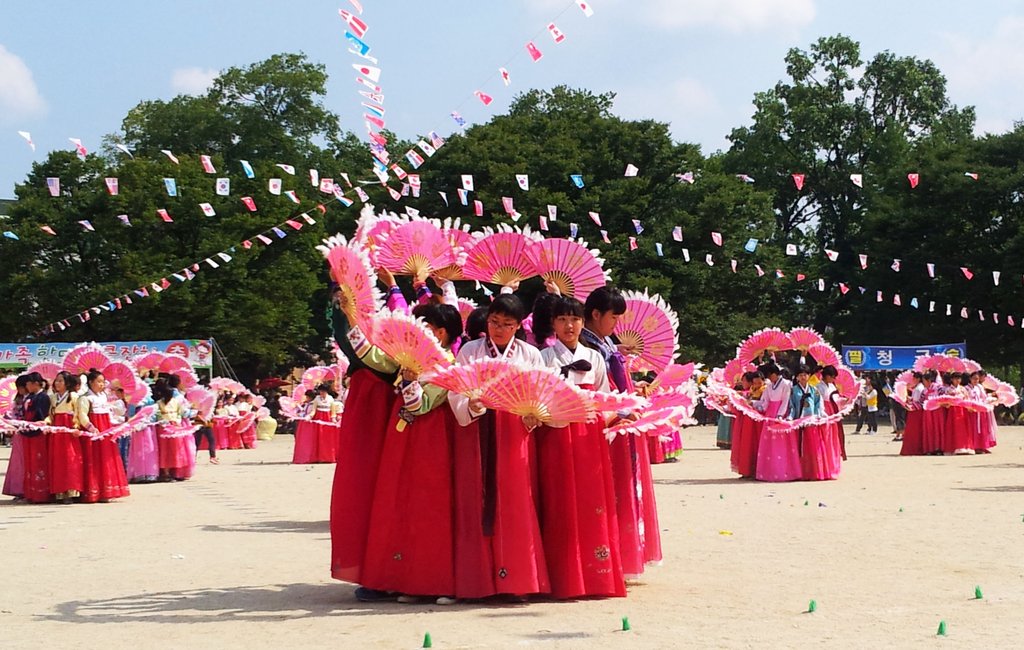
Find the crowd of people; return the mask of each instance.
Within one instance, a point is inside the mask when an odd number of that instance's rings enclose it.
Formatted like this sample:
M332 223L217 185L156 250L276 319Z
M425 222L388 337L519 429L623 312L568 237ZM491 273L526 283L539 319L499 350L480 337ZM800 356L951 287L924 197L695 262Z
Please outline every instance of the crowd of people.
M129 484L191 479L196 466L197 446L208 448L212 465L217 463L216 449L250 447L255 445L255 419L241 416L253 410L252 395L223 393L218 398L215 413L202 413L187 399L178 374L146 374L140 378L149 385L146 398L130 404L122 387L109 384L103 372L93 369L81 376L62 370L49 381L38 372L27 372L14 379L17 393L0 426L4 434L4 443L12 447L2 493L30 503L85 503L106 502L131 495Z
M612 421L637 417L624 411L611 418L559 427L546 426L534 417L486 408L479 398L444 391L376 349L341 309L333 310L336 343L348 360L348 394L339 432L331 510L332 576L359 585L355 596L361 600L435 601L441 604L499 596L519 602L537 594L559 599L626 596L626 578L640 576L648 564L661 562L662 556L650 456L651 444L641 435L616 436L609 442L603 431ZM487 306L475 309L464 321L453 302L450 282L442 282L442 297L433 297L422 278L416 278L417 305L410 312L423 321L457 365L481 359L497 359L552 368L576 386L601 391L637 392L625 360L611 334L626 305L621 293L609 286L596 289L582 302L550 290L535 302L531 332L523 330L529 314L512 284ZM379 273L388 288L389 308L407 309L403 295L388 272Z
M934 370L914 372L908 385L909 397L905 428L903 432L901 455L957 455L988 454L996 444L997 424L992 406L995 401L983 384L986 374L984 369L968 373L939 373ZM936 408L925 408L928 400L944 396L960 398L959 402L949 401Z

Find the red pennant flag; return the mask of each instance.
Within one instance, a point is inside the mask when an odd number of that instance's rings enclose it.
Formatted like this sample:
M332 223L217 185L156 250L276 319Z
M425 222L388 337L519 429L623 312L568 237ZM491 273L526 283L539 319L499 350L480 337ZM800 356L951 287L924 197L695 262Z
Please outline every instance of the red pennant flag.
M602 225L601 219L599 213L593 211L589 211L589 216L595 224L601 227Z
M242 242L243 248L248 249L252 248L252 243L250 240L246 240Z
M755 269L757 273L758 276L760 277L765 275L765 272L760 265L755 265Z
M894 305L898 306L902 306L901 299L901 298L899 294L895 294L893 299Z
M971 271L966 267L960 267L960 269L967 280L971 280L972 279L974 275L972 271Z
M803 281L806 277L804 274L800 273L798 273L796 277L797 281L799 282Z
M205 173L216 173L215 167L212 163L211 156L207 155L200 155L200 161L202 166Z
M487 94L479 90L474 92L474 94L485 106L489 106L492 102L493 98Z
M828 259L832 262L836 262L838 258L839 254L838 252L830 249L825 249L825 253Z
M171 223L173 222L173 220L166 209L157 209L157 213L164 222Z
M171 284L167 278L162 278L160 282L161 287L164 289L170 288Z
M251 212L257 212L257 207L254 200L250 197L241 197L241 200L247 209Z
M907 177L909 182L912 189L916 188L919 183L920 177L918 173L911 173L907 175Z
M630 238L629 236L629 250L636 250L638 247L637 240L636 242L636 237L631 236Z
M805 178L805 174L792 174L792 178L798 191L802 190L804 184Z
M535 62L539 61L543 55L541 52L532 41L531 41L526 44L526 48L531 59Z
M969 316L968 309L965 307L963 307L960 314L962 319L967 319Z
M303 226L302 224L297 221L290 219L286 221L286 223L295 230L300 230Z
M348 25L352 32L357 38L362 39L368 29L367 24L357 16L347 11L339 9L339 15Z
M316 206L318 211L320 211L321 215L326 213L326 208L323 204L319 204Z
M723 245L723 238L721 233L717 232L712 232L711 237L713 241L717 246L722 247Z
M839 287L842 295L846 295L849 291L849 287L845 284L843 283L839 283Z
M262 243L265 245L269 245L272 244L272 240L264 235L260 234L261 235L257 235L257 239Z
M483 205L482 201L474 200L474 212L477 217L483 216Z

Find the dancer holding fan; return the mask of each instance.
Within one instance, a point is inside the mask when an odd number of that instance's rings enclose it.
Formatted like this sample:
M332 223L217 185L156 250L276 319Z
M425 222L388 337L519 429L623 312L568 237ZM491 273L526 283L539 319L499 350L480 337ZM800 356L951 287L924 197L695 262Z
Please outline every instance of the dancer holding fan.
M48 436L42 430L26 429L18 433L24 437L23 448L25 468L24 499L31 503L47 503L50 499L50 490L48 444ZM24 420L44 424L50 413L51 403L49 396L43 388L45 382L39 372L31 372L26 375L26 385L28 392L25 402Z
M758 480L772 482L782 482L798 480L803 476L796 433L787 428L777 426L775 420L785 418L790 402L792 383L783 377L779 368L774 362L761 367L762 374L767 377L767 384L761 399L754 403L755 408L766 416L759 443L756 476Z
M83 475L82 452L79 434L69 431L50 433L50 489L57 500L67 504L80 495L83 488ZM50 420L53 425L74 431L74 409L79 383L78 377L62 370L53 380L53 393L51 400Z
M626 596L618 534L618 522L614 513L615 496L609 447L604 437L604 419L600 418L591 424L576 422L563 427L543 427L536 431L540 502L540 524L551 582L551 594L557 598L573 598L585 596ZM548 367L557 368L567 380L585 389L608 392L610 388L603 357L597 351L578 344L583 327L584 305L572 297L559 297L550 309L556 343L540 352Z
M841 461L837 437L831 424L809 424L799 429L801 462L804 480L831 480L839 477ZM801 365L798 371L791 395L789 409L789 418L795 420L810 417L823 417L826 413L822 398L822 393L808 383L811 371L807 365ZM830 372L836 373L833 367ZM830 373L823 371L823 375Z
M627 578L642 575L646 562L660 562L662 558L659 527L647 443L633 435L616 436L611 445L612 464L623 571ZM622 294L610 285L593 290L585 302L585 325L580 337L581 343L597 351L604 359L611 387L615 390L630 394L634 392L624 357L611 337L619 319L626 311L626 302ZM622 413L622 417L634 417L628 413Z
M529 594L550 592L550 585L535 503L533 468L531 462L533 441L528 430L537 424L535 418L517 416L507 411L487 409L480 399L450 392L448 399L460 427L455 431L454 454L455 500L455 595L460 598L482 598L498 594L507 594L520 599ZM503 293L493 301L488 309L486 337L469 341L460 350L456 363L466 364L474 360L492 358L528 366L541 366L544 362L535 348L515 337L525 316L525 309L518 297Z
M350 380L345 413L340 425L335 472L331 500L331 574L336 579L360 584L371 508L388 421L380 415L392 412L395 398L393 387L397 377L398 367L382 353L372 347L363 332L372 326L368 317L379 309L380 296L373 286L374 273L366 253L358 243L350 243L338 236L325 241L320 249L330 265L332 277L338 285L332 296L330 319L335 339L341 352L349 362L348 373ZM387 595L365 588L358 588L355 596L362 600L375 600Z
M361 578L362 586L381 592L397 592L399 602L411 603L427 596L436 598L439 605L455 603L455 573L453 543L453 437L456 425L444 388L421 381L422 371L441 365L450 365L454 358L450 351L451 345L462 333L462 320L457 308L450 305L427 304L414 307L412 318L401 312L394 312L374 321L374 343L402 368L401 396L389 414L370 518L365 560Z
M106 380L103 374L93 368L87 375L87 392L78 398L76 409L76 421L78 426L89 434L82 439L84 482L81 498L83 503L105 502L113 499L130 495L126 474L120 456L116 440L101 434L110 428L110 410L105 391Z

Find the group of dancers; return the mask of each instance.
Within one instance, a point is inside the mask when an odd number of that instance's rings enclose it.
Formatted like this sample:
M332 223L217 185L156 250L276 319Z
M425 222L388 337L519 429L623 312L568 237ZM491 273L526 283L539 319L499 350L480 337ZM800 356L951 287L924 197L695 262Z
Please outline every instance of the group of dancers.
M842 398L835 388L836 368L830 365L819 369L800 364L793 373L773 361L745 373L736 389L764 419L759 420L724 403L717 405L720 411L718 445L730 449L732 470L742 477L771 482L830 480L839 478L842 462L846 457L841 421L813 423L839 412ZM794 428L787 421L806 419L812 423Z
M194 474L198 439L209 437L211 462L216 463L216 445L212 432L215 418L204 419L185 397L178 374L164 374L150 380L148 397L136 403L127 403L123 390L109 384L102 371L92 369L83 376L61 370L49 382L38 372L26 372L15 380L17 394L0 427L13 433L11 454L2 493L30 503L87 503L106 502L130 495L129 483L188 480ZM224 420L233 419L225 400L219 409Z
M337 462L331 502L332 576L357 585L357 599L449 603L499 596L519 602L537 594L559 599L626 596L626 579L642 574L646 565L661 562L662 555L648 441L642 436L622 435L609 441L604 434L608 420L547 427L534 418L486 408L479 399L444 391L377 349L340 308L331 316L337 344L348 361L348 392L337 440ZM546 293L532 316L538 346L528 341L523 326L528 311L509 285L485 307L476 308L463 322L449 281L442 284L443 297L433 297L420 277L416 280L418 303L410 312L423 321L456 365L487 358L552 368L579 387L601 391L635 392L625 359L610 336L626 305L621 293L609 285L592 291L583 303L570 297ZM405 301L390 275L382 272L391 308L401 308ZM612 419L637 417L623 411Z
M939 373L935 369L922 372L913 372L909 381L906 420L901 455L957 455L988 454L996 444L997 424L992 406L997 401L984 385L987 374L984 370L961 373ZM937 408L925 409L928 399L946 396L960 399L947 401Z

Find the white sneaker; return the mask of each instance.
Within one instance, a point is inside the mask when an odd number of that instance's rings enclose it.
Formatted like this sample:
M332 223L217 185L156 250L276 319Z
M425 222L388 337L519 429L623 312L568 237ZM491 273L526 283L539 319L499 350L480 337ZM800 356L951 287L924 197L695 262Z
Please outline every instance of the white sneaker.
M457 604L458 600L453 597L442 596L442 597L437 598L436 603L438 605L445 606Z
M420 598L416 596L406 595L402 595L397 598L397 603L408 604L416 604L420 602Z

